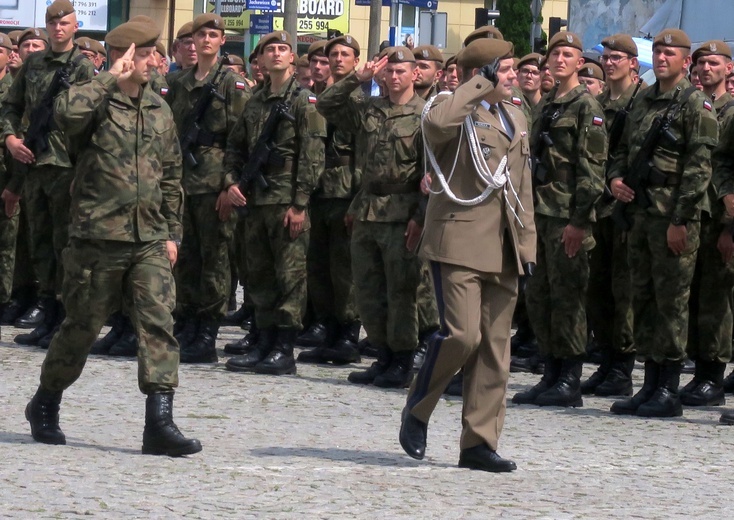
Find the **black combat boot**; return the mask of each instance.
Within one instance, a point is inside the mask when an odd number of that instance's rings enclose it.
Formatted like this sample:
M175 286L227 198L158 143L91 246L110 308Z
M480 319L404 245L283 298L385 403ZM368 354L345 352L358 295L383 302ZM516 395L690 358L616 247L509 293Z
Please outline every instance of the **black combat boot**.
M372 344L368 337L365 337L358 342L358 348L361 355L366 357L370 357L377 358L378 354L379 346Z
M224 351L225 354L236 355L241 355L247 352L258 340L260 333L256 325L254 322L247 334L235 342L225 344Z
M15 343L23 345L29 345L38 346L39 342L52 331L56 323L57 313L60 304L53 298L45 298L42 303L43 313L43 321L29 333L17 335L14 339Z
M137 334L131 321L127 316L123 316L123 332L120 338L109 350L108 355L114 357L135 357L137 354L139 344Z
M598 386L600 386L605 380L611 369L612 363L612 354L611 349L606 346L601 349L601 361L597 370L586 380L581 383L581 391L582 395L587 395L594 394Z
M259 374L279 375L296 374L297 370L295 360L293 354L294 345L297 337L297 329L293 328L283 328L277 330L277 337L275 345L268 355L254 366L254 371Z
M316 323L307 331L298 338L299 346L303 346L300 343L302 337L306 338L304 342L310 343L313 338L309 335L313 332L313 337L319 336L321 339L320 343L311 349L300 352L297 358L299 362L310 363L326 363L325 354L326 350L332 347L336 341L339 333L339 327L337 321L333 318L329 317L320 322Z
M111 327L110 331L101 339L97 339L91 348L90 354L99 355L107 355L113 345L119 341L124 331L125 319L121 312L117 311L110 316L109 320Z
M642 417L677 417L682 415L682 407L678 391L682 366L682 362L667 362L659 366L659 378L657 388L649 400L639 406L635 414Z
M682 404L688 406L716 406L725 404L725 394L723 386L724 372L727 364L716 361L705 361L699 358L696 362L696 375L699 380L697 386L684 393L681 389L680 398Z
M36 393L26 407L25 412L25 417L29 421L31 428L32 436L35 441L46 444L61 445L66 444L65 436L59 426L59 414L62 392L53 392L45 390L39 387Z
M276 342L277 330L274 326L269 328L261 329L257 340L244 354L230 358L225 365L228 370L238 372L252 372L255 366L266 357L273 348Z
M50 345L53 338L59 330L66 316L64 307L62 303L58 301L57 308L57 314L56 318L55 323L51 331L45 336L38 341L38 346L43 349L48 349Z
M536 353L528 357L512 357L510 364L510 372L516 373L521 372L525 373L542 374L544 371L544 358L538 351Z
M15 325L16 321L26 313L35 304L36 300L34 293L33 287L27 286L23 286L14 291L10 301L3 307L0 322L1 325Z
M410 350L393 352L390 364L385 371L375 376L373 383L375 386L383 388L407 388L413 380L413 362L414 352Z
M199 322L197 318L193 317L182 317L176 324L174 328L174 336L179 344L180 349L182 350L195 339L198 333Z
M361 358L358 345L361 326L361 321L356 320L345 323L340 326L341 333L337 340L333 342L330 346L324 348L322 356L324 361L331 362L336 365L342 365L361 362Z
M417 372L423 365L427 351L429 342L433 336L439 329L437 328L433 328L419 333L419 339L417 347L414 352L413 363L413 369Z
M233 326L238 326L242 327L246 320L252 316L252 309L247 307L244 303L240 308L233 312L229 312L222 318L221 323L222 325Z
M218 360L216 349L216 342L219 326L218 321L208 320L202 320L199 325L197 335L194 340L180 349L180 363L216 363Z
M511 401L516 404L535 404L537 397L548 390L555 385L559 378L561 373L562 360L555 358L551 356L547 356L545 362L543 375L539 383L526 391L515 394Z
M26 310L24 314L15 320L15 328L34 329L42 324L45 320L46 306L49 302L53 302L55 305L55 299L44 298L38 300Z
M657 389L660 375L660 365L651 360L644 361L644 378L643 385L637 393L629 399L617 401L613 403L610 409L612 413L623 415L635 415L639 407L650 399Z
M463 393L463 369L454 375L444 391L444 395L455 396L461 397Z
M327 325L318 321L313 323L310 327L299 335L298 334L296 344L298 347L305 348L322 346L327 337Z
M174 392L148 394L146 401L145 425L143 437L142 453L150 455L166 455L172 457L194 454L202 451L202 444L196 439L189 439L185 438L173 421L172 413L173 399Z
M511 356L519 356L525 345L535 343L535 335L529 323L518 323L517 329L511 340Z
M731 373L724 378L722 386L723 386L725 393L734 393L734 369Z
M357 384L372 384L377 376L385 372L390 367L393 355L392 351L385 346L380 346L377 350L377 359L368 369L364 370L351 372L348 376L348 381Z
M580 381L583 365L583 357L562 360L561 365L561 371L557 382L548 390L538 395L534 402L537 406L583 407L583 402L580 387Z
M632 372L634 368L636 354L633 353L623 354L615 352L612 356L612 363L608 373L604 381L596 387L594 394L601 397L618 396L631 396L633 392L632 377Z

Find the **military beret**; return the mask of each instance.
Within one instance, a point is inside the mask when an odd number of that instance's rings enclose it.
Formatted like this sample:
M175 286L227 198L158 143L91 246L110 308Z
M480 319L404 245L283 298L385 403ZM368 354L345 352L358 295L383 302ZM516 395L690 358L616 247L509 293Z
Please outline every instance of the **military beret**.
M186 22L178 31L175 39L181 39L192 36L193 32L193 22Z
M107 34L105 38L106 43L111 47L123 49L128 49L132 43L139 47L154 47L160 35L160 31L151 24L142 22L127 22L118 26Z
M620 33L604 38L601 43L603 47L625 53L636 58L638 55L638 49L636 44L631 36L627 34Z
M239 56L233 54L229 54L225 60L225 65L242 66L244 67L244 63L243 59Z
M536 53L531 53L521 57L517 65L518 69L526 64L534 64L540 68L540 63L543 58L542 54Z
M152 24L157 26L156 22L151 18L147 16L143 15L137 15L126 21L131 22L139 22Z
M12 51L12 47L13 45L11 41L9 36L3 33L0 33L0 47L3 47L11 51Z
M424 45L413 48L413 52L414 57L416 60L435 61L443 64L444 60L443 56L440 50L436 47L432 45Z
M464 48L458 56L458 65L464 68L479 68L498 58L501 59L512 57L514 47L512 43L504 40L485 38L472 41L468 46Z
M205 13L199 15L195 17L192 23L192 34L197 32L200 28L206 27L216 29L223 31L225 26L223 18L219 15L215 13Z
M258 55L259 55L259 51L260 47L258 43L250 54L248 58L248 63L251 63L256 60Z
M158 40L156 43L155 48L156 48L156 52L162 56L165 57L167 56L166 51L166 49L162 41Z
M679 29L671 28L667 29L663 29L653 40L653 48L658 45L673 47L677 47L691 49L691 41L685 32Z
M332 39L328 41L324 49L325 54L328 55L332 46L339 44L352 48L354 51L355 57L359 57L360 53L360 47L356 39L355 39L350 35L343 35Z
M307 53L307 58L310 60L312 56L317 55L326 56L324 49L327 43L327 40L319 40L312 43L309 47Z
M97 51L93 48L92 39L87 37L80 37L73 41L80 49L84 50L88 50L93 52Z
M579 71L578 74L579 77L584 77L597 79L605 82L605 75L600 65L590 61L586 61L583 65Z
M92 44L95 49L97 53L102 55L107 58L107 51L105 47L102 43L97 40L93 39Z
M388 54L388 52L393 48L389 46L383 49L382 49L378 55L378 60L381 59Z
M581 38L577 34L567 31L560 31L553 36L548 44L547 51L548 56L555 47L565 46L575 48L583 52L583 46Z
M258 44L260 51L261 55L264 51L264 47L270 44L277 43L288 44L293 50L293 40L291 36L288 32L284 31L275 31L266 35L261 38Z
M305 53L304 55L298 57L295 63L296 67L301 67L308 68L310 65L308 57Z
M46 11L45 20L47 23L55 18L61 18L75 12L72 3L68 0L56 0L48 6Z
M449 66L458 64L457 63L457 55L454 55L447 59L444 64L444 70L448 69Z
M513 57L513 70L517 70L519 67L520 58L516 57Z
M493 39L504 40L502 33L493 25L488 25L479 28L470 33L464 40L464 47L468 46L472 41L479 39L486 38Z
M13 45L18 45L18 40L19 36L23 33L23 30L13 30L8 33L8 37L9 37Z
M415 58L412 51L408 47L402 46L394 46L386 49L386 54L388 57L388 63L403 63L408 62L415 63Z
M724 42L720 40L713 40L703 43L693 54L692 59L693 63L696 63L699 57L703 56L716 55L724 56L731 59L732 55L730 47Z
M46 42L48 45L48 38L47 34L45 30L41 28L28 28L19 35L18 40L19 47L24 41L37 39Z

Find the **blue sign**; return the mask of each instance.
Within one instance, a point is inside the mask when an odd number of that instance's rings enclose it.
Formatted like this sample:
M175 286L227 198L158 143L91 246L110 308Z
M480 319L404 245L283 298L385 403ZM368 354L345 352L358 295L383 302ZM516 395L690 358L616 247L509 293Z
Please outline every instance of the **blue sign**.
M355 0L355 5L360 6L370 6L371 4L371 0ZM385 7L390 7L391 5L391 1L389 0L382 0L382 6Z
M273 32L273 19L272 15L268 14L251 14L250 17L250 34L259 34L264 35Z
M420 8L432 10L436 10L438 6L438 0L397 0L397 4L398 3L415 6ZM371 6L371 0L355 0L355 5L360 6ZM391 0L382 0L382 7L391 7Z
M246 0L245 8L251 10L272 11L276 11L280 10L281 4L280 0Z

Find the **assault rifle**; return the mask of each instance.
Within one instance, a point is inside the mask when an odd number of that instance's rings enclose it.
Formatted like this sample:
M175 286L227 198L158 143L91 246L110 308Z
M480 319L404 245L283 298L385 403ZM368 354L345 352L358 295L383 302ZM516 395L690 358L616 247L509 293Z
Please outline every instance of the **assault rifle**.
M202 144L206 144L210 146L213 144L213 136L208 143L201 142L202 133L201 122L214 97L223 102L227 100L218 90L226 74L222 74L223 67L228 58L228 54L224 53L217 68L212 80L203 86L201 94L192 110L187 117L180 140L181 151L184 159L190 168L196 168L198 164L193 152L198 145Z
M543 108L537 136L533 141L535 145L531 155L532 175L533 181L541 185L547 182L548 171L547 167L543 164L543 159L549 148L553 147L554 144L549 132L550 132L551 125L560 114L558 110L554 113L550 115L551 101Z
M681 87L676 87L676 91L664 114L655 117L637 154L627 169L628 173L624 178L624 183L635 192L634 202L642 209L648 208L652 203L647 194L646 190L649 185L664 185L666 175L654 167L652 159L655 151L663 139L674 145L678 140L670 130L670 126L675 114L673 110L679 106L677 99L681 91ZM612 216L613 221L623 231L630 231L633 222L626 216L626 208L628 204L619 202L615 207Z
M616 112L608 133L609 140L608 149L608 157L610 158L616 150L621 139L627 117L638 92L642 84L643 80L639 79L631 97L626 106L622 109Z

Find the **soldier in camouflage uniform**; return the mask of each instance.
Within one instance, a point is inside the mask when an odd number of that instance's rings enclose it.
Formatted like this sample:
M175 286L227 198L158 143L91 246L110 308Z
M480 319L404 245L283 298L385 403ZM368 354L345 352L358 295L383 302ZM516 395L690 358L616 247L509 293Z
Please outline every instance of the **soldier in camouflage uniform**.
M626 214L634 220L627 237L629 261L632 277L632 300L634 319L634 338L638 356L645 360L645 377L643 387L631 399L615 402L610 409L614 413L653 417L681 416L682 412L678 389L687 336L689 295L700 237L700 216L711 175L710 154L718 139L718 125L710 102L703 93L696 90L684 76L690 62L690 38L679 29L664 29L653 41L653 67L658 82L638 95L627 119L623 136L608 173L612 195L627 205ZM631 169L642 149L644 164L651 165L649 177L638 193L629 187L636 184L634 175L641 173L639 168ZM654 143L644 143L656 118L669 120L669 129Z
M183 139L192 124L198 123L200 130L192 149L193 161L184 154L184 168L182 184L186 195L184 207L184 235L176 271L179 319L183 322L177 337L181 347L181 361L185 363L217 362L215 343L220 321L227 310L230 288L230 269L228 249L234 226L231 208L225 188L223 162L227 136L234 127L250 94L250 89L241 77L222 67L218 52L224 41L224 22L219 15L209 13L196 16L192 29L197 51L197 64L178 75L170 84L166 100L173 111L179 135ZM213 97L204 115L195 122L193 110L206 89L206 85L216 79L217 97Z
M590 275L587 297L587 310L591 328L602 355L602 361L597 371L581 385L582 394L594 394L599 396L632 395L632 381L631 376L635 361L635 351L632 330L631 284L627 255L626 235L611 219L616 202L608 193L597 204L597 220L593 227L593 233L596 244L589 257ZM597 98L602 107L607 131L611 140L616 140L609 145L608 158L613 154L621 136L621 123L614 123L617 112L627 108L633 95L639 92L637 84L633 82L630 71L638 66L637 46L629 35L615 34L602 40L604 48L601 60L606 72L608 89Z
M406 387L412 379L413 352L417 344L416 293L420 277L420 263L414 252L423 222L419 184L424 172L420 126L420 116L425 102L414 93L415 57L407 47L392 47L380 60L367 62L363 68L336 83L322 94L317 103L318 111L339 129L355 134L356 167L362 171L362 185L348 211L347 222L352 228L351 255L359 314L371 342L379 348L378 359L367 371L350 373L349 381L360 384L372 384L383 387ZM388 95L384 98L355 98L352 93L384 69Z
M251 97L228 139L225 157L226 174L225 183L233 204L247 207L249 213L245 219L245 234L249 291L255 305L255 319L260 332L258 340L244 355L229 359L226 366L229 370L279 375L296 373L293 348L306 306L306 256L309 238L308 203L324 167L324 140L326 136L326 124L315 108L316 98L307 90L299 89L292 72L293 40L286 31L275 31L261 39L259 62L269 73L269 81ZM246 169L245 157L252 159L265 122L276 103L285 103L292 120L280 118L270 142L272 147L263 174L269 186L267 190L255 183L244 195L238 185L239 170Z
M723 197L727 196L718 187L721 179L715 174L707 191L707 204L701 216L700 246L697 257L689 302L689 326L686 352L689 358L695 361L695 373L693 379L680 390L681 403L690 406L705 406L722 405L725 401L723 383L725 368L731 357L732 339L732 291L734 287L734 243L732 239L732 221L727 217ZM724 41L715 40L703 43L693 54L692 58L698 69L704 95L708 96L716 112L720 133L730 126L734 115L734 99L726 90L726 76L732 71L731 48Z
M585 306L589 271L588 252L594 244L591 228L594 217L594 207L603 190L607 144L602 110L599 104L578 81L577 72L583 64L581 39L571 32L560 32L549 41L548 62L558 85L536 106L530 145L536 161L533 173L535 185L535 214L538 239L537 270L527 284L526 299L527 310L541 351L546 357L543 377L537 385L512 397L514 403L544 406L582 406L580 384L587 334Z
M44 300L45 320L30 333L16 336L16 343L47 346L55 330L63 318L63 307L56 297L60 293L63 276L61 253L68 240L70 189L73 173L72 164L61 132L55 129L48 133L48 149L37 156L26 147L21 137L27 128L32 110L39 106L50 85L57 70L65 67L71 69L70 78L71 83L92 78L94 74L93 64L83 56L73 42L73 36L78 27L73 7L68 0L56 0L46 10L46 22L51 41L49 50L29 55L4 100L2 112L2 137L7 148L17 162L13 167L12 177L6 189L18 199L23 188L30 231L31 254L36 274L40 282L40 297ZM18 162L28 166L27 175L20 171Z
M172 420L172 403L174 390L178 383L179 351L173 332L172 310L175 302L175 286L171 268L177 258L177 245L182 233L181 154L171 111L164 101L147 86L150 69L155 66L154 45L159 33L153 25L130 21L109 32L106 38L114 64L108 73L101 73L94 80L73 86L56 99L55 116L57 124L71 142L79 143L72 199L71 242L64 252L66 274L62 289L67 315L58 333L53 339L41 370L40 386L25 410L35 441L50 444L65 444L66 439L59 426L59 407L62 394L81 375L89 349L108 316L124 298L139 337L138 378L140 391L147 395L142 453L175 456L195 453L203 449L198 440L184 438Z

